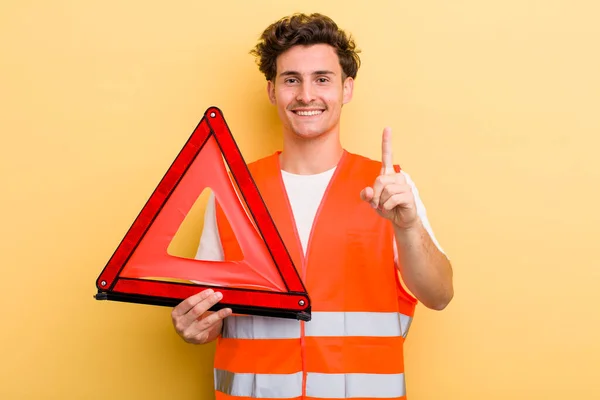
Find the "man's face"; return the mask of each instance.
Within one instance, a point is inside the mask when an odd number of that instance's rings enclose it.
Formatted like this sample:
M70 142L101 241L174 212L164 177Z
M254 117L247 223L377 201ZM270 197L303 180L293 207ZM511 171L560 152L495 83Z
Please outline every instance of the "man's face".
M353 80L349 77L342 81L342 71L339 60L334 48L325 44L307 46L295 46L279 56L277 60L277 73L272 82L268 83L268 92L271 103L277 106L279 116L283 124L285 134L289 134L304 138L311 138L338 131L342 105L352 100Z

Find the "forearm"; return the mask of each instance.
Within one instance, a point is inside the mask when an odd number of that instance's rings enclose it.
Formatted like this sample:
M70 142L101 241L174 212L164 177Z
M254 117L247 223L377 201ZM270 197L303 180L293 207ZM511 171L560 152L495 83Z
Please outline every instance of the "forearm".
M395 236L398 252L398 266L403 279L408 288L426 307L437 310L443 310L453 297L452 269L449 260L437 247L419 220L413 228L402 229L395 226Z

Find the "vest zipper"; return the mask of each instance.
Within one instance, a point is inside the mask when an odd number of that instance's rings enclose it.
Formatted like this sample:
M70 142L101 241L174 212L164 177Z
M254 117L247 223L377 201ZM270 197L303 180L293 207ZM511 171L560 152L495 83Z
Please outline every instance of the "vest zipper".
M307 261L309 257L312 239L317 221L322 208L325 202L326 197L334 177L338 170L336 169L324 193L321 201L315 215L307 243L306 256L301 252L302 268L302 278L303 282L306 282L307 269L308 265ZM302 394L302 398L305 399L306 395L307 371L306 362L305 327L306 321L301 321L301 331L300 335L302 367L303 371ZM299 245L301 248L301 243L299 239L296 226L294 221L294 232Z
M307 261L309 257L312 239L316 224L330 186L337 171L336 169L324 193L323 197L315 214L315 215L307 243L306 254L305 256L301 251L302 269L302 278L303 282L306 282L307 269L308 265ZM302 367L303 371L302 394L302 398L305 399L306 397L307 370L306 365L306 355L305 332L305 321L301 321L301 331L300 335ZM301 248L301 243L299 239L296 226L294 221L294 232L299 245Z
M307 259L309 258L311 245L314 232L318 219L320 213L325 203L326 198L335 179L339 173L347 152L345 150L326 188L320 203L315 214L307 243L306 254L302 248L302 244L298 234L298 231L294 216L289 199L281 173L281 167L277 156L276 161L280 187L285 198L288 211L288 215L293 225L293 232L300 250L301 268L301 278L306 285L307 263ZM305 322L300 320L300 337L302 372L302 399L306 399L306 383L307 379L306 356L305 331Z
M299 236L294 216L286 189L281 175L279 163L277 161L277 168L280 186L288 211L288 217L290 220L293 228L292 230L299 250L300 262L301 262L300 269L301 267L300 275L303 282L306 282L306 273L307 265L306 261L308 254L308 250L310 246L310 240L315 223L312 225L307 246L306 256L305 256ZM302 385L301 398L306 399L306 386L307 372L306 365L305 322L300 320L300 340L301 356L302 378ZM315 222L316 220L316 214L315 216Z
M306 382L307 378L306 359L306 355L305 351L306 347L305 342L305 321L300 321L301 334L300 341L301 348L302 376L302 399L306 399Z

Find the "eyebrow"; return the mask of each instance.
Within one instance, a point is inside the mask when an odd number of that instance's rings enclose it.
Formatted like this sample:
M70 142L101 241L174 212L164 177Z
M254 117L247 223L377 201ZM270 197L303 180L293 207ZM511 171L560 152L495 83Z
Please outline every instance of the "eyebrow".
M313 71L312 75L335 75L334 71L324 70ZM281 76L297 76L301 75L299 72L295 71L283 71L283 72L278 75Z

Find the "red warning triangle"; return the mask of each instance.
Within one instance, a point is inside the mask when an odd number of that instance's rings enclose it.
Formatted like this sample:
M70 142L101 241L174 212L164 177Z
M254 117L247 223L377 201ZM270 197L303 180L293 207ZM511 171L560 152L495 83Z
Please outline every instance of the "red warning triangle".
M223 299L213 307L212 311L227 307L235 313L310 320L311 316L310 300L298 273L220 110L211 106L205 114L137 217L97 279L97 299L173 307L188 297L208 288L223 293ZM238 240L245 259L238 261L205 261L174 256L167 253L168 246L202 190L211 187ZM224 157L238 190L234 188L224 163ZM185 280L191 283L161 281L160 278ZM238 197L238 191L248 205L246 210Z

